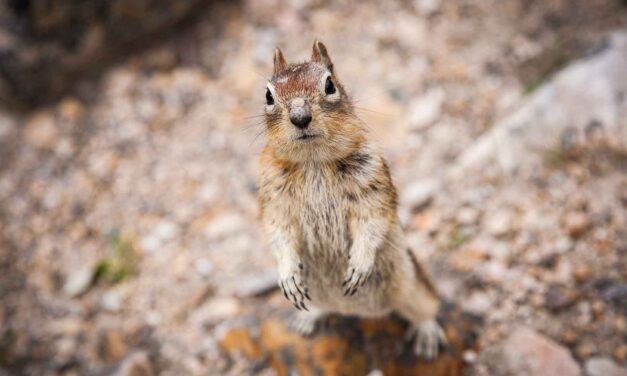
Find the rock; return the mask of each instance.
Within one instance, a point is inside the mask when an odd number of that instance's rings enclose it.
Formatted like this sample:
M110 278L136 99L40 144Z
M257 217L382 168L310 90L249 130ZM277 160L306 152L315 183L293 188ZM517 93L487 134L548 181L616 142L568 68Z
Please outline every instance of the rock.
M587 215L582 212L574 212L567 215L564 220L564 225L569 235L575 238L582 236L590 227L590 222Z
M586 376L627 376L627 369L619 366L615 362L608 358L598 357L594 357L587 360L585 364L585 370Z
M613 354L614 358L621 362L624 362L627 358L627 345L625 344L621 344L614 350Z
M174 222L167 220L162 220L153 227L149 233L141 238L139 244L141 250L146 253L154 253L162 248L165 243L177 237L179 233L179 228Z
M575 267L573 271L573 275L577 282L581 283L587 281L593 275L593 271L589 265L582 264Z
M500 211L490 212L485 213L484 218L483 225L486 231L491 235L498 237L503 236L511 232L513 225L513 219L511 214L509 211L501 210Z
M58 355L62 358L68 359L76 353L77 347L76 339L72 337L62 337L56 342L55 347Z
M437 190L441 187L441 183L438 180L432 179L430 180L422 180L415 182L407 187L403 193L402 200L403 200L403 204L415 211L420 211L430 204Z
M489 310L493 308L495 303L495 297L491 294L486 292L480 291L472 293L469 297L465 298L462 307L466 310L474 314L478 314L482 315L487 314Z
M126 353L128 348L122 332L116 329L110 329L103 331L100 335L99 340L100 358L108 362L112 362L117 361L123 357Z
M439 0L414 0L414 5L416 9L421 15L425 16L429 16L439 10L441 1Z
M175 53L172 48L166 48L158 48L148 52L145 59L145 65L151 69L164 70L172 69L176 65L177 61L177 57Z
M595 55L576 61L557 74L550 81L539 88L523 103L519 109L496 123L491 130L482 136L460 156L451 172L453 177L463 177L474 172L490 170L493 165L502 174L529 173L544 162L546 155L557 150L562 150L565 137L574 138L577 145L587 142L586 134L591 125L601 128L604 143L617 150L627 150L627 117L620 115L627 112L627 58L627 32L613 34L607 46Z
M592 322L592 309L591 304L587 301L580 301L576 306L577 315L573 321L573 323L579 326L583 326L588 325Z
M457 222L461 225L468 226L477 224L480 217L480 213L477 209L470 207L462 207L459 211L456 217Z
M274 29L269 28L265 29L259 29L258 41L255 46L254 50L255 60L257 63L262 64L272 60L273 53L278 41L278 32Z
M627 283L617 283L609 286L602 292L602 296L606 301L614 303L618 307L622 307L623 312L627 312Z
M5 140L9 140L14 134L16 130L16 122L14 118L4 113L0 113L0 142L4 142Z
M592 354L596 352L596 346L587 340L586 342L581 343L577 346L575 350L578 357L582 359L586 359L590 357Z
M211 274L214 269L213 263L209 260L205 258L201 258L194 261L194 267L196 271L199 275L203 277L207 277L211 275Z
M61 116L66 120L73 122L78 120L84 115L85 111L84 107L80 101L74 98L66 98L60 103L59 108Z
M278 274L276 269L272 269L265 273L251 276L242 280L242 282L238 285L236 295L241 298L252 297L264 295L278 288L277 282L278 280Z
M124 300L123 294L119 291L113 290L105 293L100 300L100 306L104 309L110 312L118 312L121 310L123 303L123 298Z
M627 206L627 181L623 181L619 186L617 189L616 194L618 200L625 206ZM0 129L0 140L1 138L1 131ZM1 126L0 124L0 128L1 130Z
M201 326L210 325L214 325L234 316L241 312L242 306L239 300L231 297L215 297L208 300L197 308L190 316L190 321L196 325Z
M563 254L568 252L571 251L574 246L574 242L573 241L570 237L566 236L562 236L556 241L554 246L555 250L558 254Z
M482 247L477 247L467 246L454 253L450 258L449 261L453 268L458 271L469 271L475 268L480 264L485 261L489 258L488 252Z
M121 363L118 368L113 375L116 376L150 376L155 374L150 359L148 355L145 351L137 351L127 356Z
M581 335L578 330L569 327L565 329L564 329L562 334L561 337L561 341L565 344L569 346L572 346L576 344L579 340L581 336Z
M203 285L192 293L184 304L182 304L179 310L176 315L177 319L181 320L187 317L188 313L193 311L206 301L209 297L213 295L215 291L214 287L210 285Z
M71 297L76 297L86 292L94 281L94 269L91 265L78 270L69 275L63 287L63 292L67 295Z
M222 238L236 233L244 227L246 223L245 219L241 215L233 213L230 213L220 216L209 223L204 229L204 233L209 239L213 239Z
M290 331L281 317L289 316L289 312L282 309L270 311L255 320L248 326L236 326L225 332L220 341L220 346L232 357L243 356L251 360L264 361L279 374L307 374L311 373L365 375L376 370L385 375L407 374L442 375L460 375L467 366L468 350L476 353L478 344L476 334L481 321L475 316L465 314L452 305L444 304L441 310L439 319L443 322L450 346L434 361L427 361L416 357L410 344L403 338L408 324L396 316L376 319L362 319L351 317L330 316L317 330L310 339Z
M177 236L179 231L178 226L174 222L170 221L164 220L155 227L154 232L155 236L159 238L164 241L170 240Z
M152 233L142 237L139 242L139 247L141 251L148 254L157 252L162 246L162 241L156 235L155 237Z
M564 376L581 376L581 370L567 349L561 346L550 339L528 328L518 328L498 347L487 349L484 356L491 374L504 375L524 375L547 376L557 375Z
M576 301L579 295L573 290L553 285L548 288L548 289L544 297L545 307L550 311L555 313L563 310L572 306Z
M508 269L504 263L504 262L497 260L490 260L484 264L485 278L493 282L497 283L501 283L507 279L508 273Z
M69 316L61 319L50 321L48 325L48 330L55 335L62 337L73 337L78 336L81 332L85 330L85 326L83 321L79 317Z
M152 309L146 311L145 316L146 324L154 327L160 325L163 321L163 314L156 310Z
M420 130L424 129L437 121L441 115L442 107L445 97L445 92L441 89L431 89L421 97L414 100L410 103L409 112L410 110L409 117L410 125L413 129Z
M477 362L478 356L477 352L473 350L465 350L462 355L463 358L465 362L469 364L473 364Z
M54 150L56 155L62 158L70 158L76 149L74 144L72 140L68 137L61 137L58 141Z
M23 133L26 141L34 147L44 149L53 149L55 143L59 136L59 130L56 125L53 114L48 111L39 111L30 116L27 120Z
M275 18L277 13L281 11L281 2L278 0L247 0L244 2L244 6L247 12L250 13L253 21L261 23L266 23Z
M592 310L594 317L595 320L599 320L602 319L606 311L606 307L603 301L599 300L595 300L592 304Z

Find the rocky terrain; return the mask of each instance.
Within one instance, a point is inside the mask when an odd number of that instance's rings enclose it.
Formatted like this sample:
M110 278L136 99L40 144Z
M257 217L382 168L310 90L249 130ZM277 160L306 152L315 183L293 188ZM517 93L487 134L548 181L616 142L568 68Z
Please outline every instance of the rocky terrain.
M271 362L252 360L250 346L238 344L241 353L225 350L224 340L235 326L257 334L247 319L274 307L288 307L275 289L274 262L258 231L256 200L256 157L264 142L261 110L274 45L280 45L289 61L308 59L314 37L324 41L359 113L386 155L401 196L400 214L415 254L427 268L442 296L484 319L477 350L464 352L468 375L624 375L627 364L627 69L627 7L618 0L569 1L425 0L365 3L314 1L253 0L208 6L195 24L151 42L151 48L125 55L95 78L74 83L74 90L47 105L20 112L0 110L0 374L66 375L83 374L274 374Z

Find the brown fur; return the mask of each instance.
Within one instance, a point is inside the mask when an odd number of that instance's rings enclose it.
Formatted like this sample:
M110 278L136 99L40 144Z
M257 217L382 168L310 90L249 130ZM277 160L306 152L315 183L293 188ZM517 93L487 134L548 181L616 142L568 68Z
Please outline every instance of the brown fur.
M412 251L408 247L407 251L410 257L415 273L417 279L418 279L419 283L424 284L433 295L437 295L437 292L434 286L421 266L418 262L415 256Z

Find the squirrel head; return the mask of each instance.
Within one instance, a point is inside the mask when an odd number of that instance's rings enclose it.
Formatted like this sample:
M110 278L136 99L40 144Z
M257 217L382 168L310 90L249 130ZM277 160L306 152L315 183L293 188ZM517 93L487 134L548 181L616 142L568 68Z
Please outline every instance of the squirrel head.
M354 111L351 101L336 75L333 64L323 43L315 40L310 61L288 65L279 47L275 49L273 76L267 84L265 96L265 110L268 144L281 159L297 162L308 161L326 161L342 158L351 153L364 140L364 131Z

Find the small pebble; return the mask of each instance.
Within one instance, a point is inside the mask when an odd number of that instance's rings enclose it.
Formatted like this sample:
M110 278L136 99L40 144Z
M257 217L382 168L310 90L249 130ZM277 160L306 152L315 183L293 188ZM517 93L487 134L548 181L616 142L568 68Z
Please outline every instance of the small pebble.
M71 297L76 297L86 292L89 288L93 282L94 276L94 272L93 267L87 266L73 272L67 279L63 287L63 292L67 295Z
M621 367L612 360L608 358L600 357L592 357L586 361L585 366L585 371L587 376L627 376L627 369L622 367Z
M575 212L567 215L565 219L565 226L569 235L575 238L581 237L590 227L590 223L587 214L580 212Z

